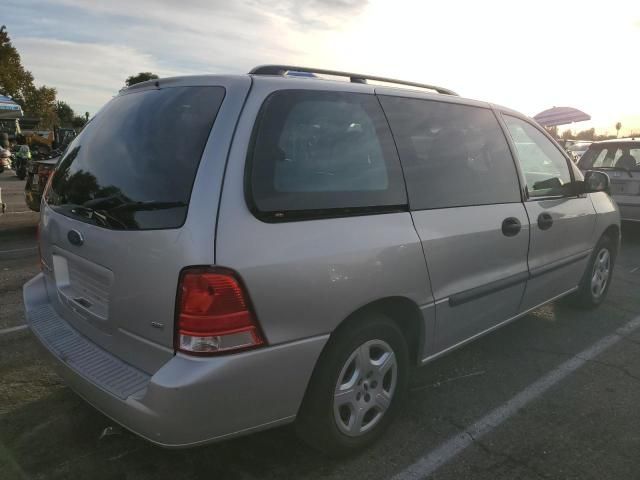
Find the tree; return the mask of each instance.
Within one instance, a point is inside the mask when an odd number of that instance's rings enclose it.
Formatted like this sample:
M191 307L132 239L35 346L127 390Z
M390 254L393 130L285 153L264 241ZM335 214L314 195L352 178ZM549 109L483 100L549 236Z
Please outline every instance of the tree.
M15 101L24 107L25 98L28 90L33 88L33 75L22 66L20 56L17 50L12 44L9 36L4 25L0 26L0 93L10 96Z
M595 128L591 128L591 129L581 131L576 134L575 138L579 140L594 140L595 138Z
M35 87L33 75L22 66L20 56L17 50L12 44L5 26L3 24L0 28L0 93L10 96L15 102L21 105L26 116L33 116L41 119L39 126L43 128L49 128L58 123L58 118L56 106L56 89L47 86Z
M622 125L621 122L617 122L615 126L616 130L616 138L620 137L619 136L619 133L621 129Z
M129 76L125 82L125 86L128 87L138 83L144 82L145 81L159 78L158 75L151 72L141 72L136 75Z
M64 127L68 127L72 125L75 114L73 110L66 102L62 101L56 101L55 106L55 110L60 126Z
M56 89L45 86L37 88L32 86L26 90L23 108L26 116L40 117L39 127L43 128L51 128L58 123L58 118L56 112Z
M74 116L71 123L72 126L79 129L83 127L86 123L87 121L84 116Z
M558 127L556 126L553 126L549 127L545 127L546 131L555 139L559 138L558 137Z
M573 135L570 129L565 129L567 130L564 130L561 136L561 138L566 140L568 139L572 139L573 137Z

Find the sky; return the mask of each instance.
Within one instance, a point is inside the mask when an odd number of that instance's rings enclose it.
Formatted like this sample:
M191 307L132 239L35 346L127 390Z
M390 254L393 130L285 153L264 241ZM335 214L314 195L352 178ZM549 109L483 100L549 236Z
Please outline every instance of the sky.
M56 87L59 98L68 102L77 113L94 113L118 91L128 76L147 70L163 76L210 73L245 73L257 65L269 63L292 64L365 73L440 85L454 90L463 96L504 105L531 116L553 106L573 106L590 114L593 120L572 125L573 131L594 127L601 133L614 133L615 122L623 122L622 134L640 130L640 0L481 0L111 0L2 0L0 23L5 24L26 68L34 74L36 83Z

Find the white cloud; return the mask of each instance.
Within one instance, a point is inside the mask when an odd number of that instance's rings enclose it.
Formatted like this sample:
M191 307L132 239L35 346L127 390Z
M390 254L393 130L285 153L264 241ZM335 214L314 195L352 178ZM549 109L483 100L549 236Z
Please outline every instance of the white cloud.
M552 106L568 105L583 109L591 114L596 125L606 127L611 116L637 114L640 109L640 96L636 87L640 76L640 63L630 56L632 46L640 45L640 31L634 24L640 16L640 1L612 0L598 7L595 2L539 0L535 2L475 1L421 2L406 0L387 1L375 0L353 27L346 32L331 36L325 57L341 68L371 72L450 87L462 95L502 104L532 115Z
M154 71L167 77L177 72L161 69L151 55L137 51L133 48L119 45L76 43L76 42L27 37L13 40L21 55L22 61L34 75L37 83L55 87L58 92L58 98L66 101L79 113L89 110L93 114L97 107L105 103L124 85L124 81L129 75L142 71Z
M599 7L578 0L529 2L452 0L443 3L414 0L182 0L114 0L94 3L83 0L59 0L56 4L66 9L64 16L49 15L62 26L74 24L74 15L87 20L71 31L53 34L65 40L13 37L36 81L58 87L61 98L92 112L118 90L127 76L147 69L163 75L198 73L240 73L262 63L289 63L348 70L439 84L459 91L462 95L503 104L531 115L555 105L575 106L592 114L596 127L607 127L614 118L637 118L640 102L636 87L640 66L628 53L640 40L640 3L635 0L611 0Z
M92 22L79 25L77 34L81 37L90 34L106 39L102 42L12 36L23 58L23 62L34 74L37 82L57 87L60 98L71 104L74 109L94 112L121 87L126 77L141 71L152 71L162 76L198 73L244 73L255 65L267 63L313 63L315 35L348 20L349 16L360 11L366 0L316 0L275 2L271 0L249 0L245 2L228 2L224 0L187 0L181 3L168 0L115 0L93 4L78 0L61 0L61 4ZM73 22L65 18L57 20L63 26Z

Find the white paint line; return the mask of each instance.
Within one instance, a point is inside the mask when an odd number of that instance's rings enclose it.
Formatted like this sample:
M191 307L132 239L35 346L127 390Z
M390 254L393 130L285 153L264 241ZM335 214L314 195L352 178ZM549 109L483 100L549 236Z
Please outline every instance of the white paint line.
M25 211L14 211L16 212L10 211L5 211L4 215L20 214L31 213L38 214L38 212L30 211L32 210L29 210Z
M640 267L636 267L632 269L631 268L630 273L633 273L639 270L640 268Z
M21 326L12 327L0 330L0 335L8 334L11 333L24 330L28 328L28 326L26 325L19 325Z
M0 250L0 254L7 253L11 253L25 251L37 250L37 246L33 246L35 247L29 247L16 249L4 250Z
M492 411L466 429L466 431L452 437L434 450L429 452L407 468L394 476L391 480L414 480L423 479L432 474L478 440L495 429L529 403L539 397L566 377L640 327L640 316L635 318L612 334L603 338L585 350L563 363L555 369L528 386L505 403Z

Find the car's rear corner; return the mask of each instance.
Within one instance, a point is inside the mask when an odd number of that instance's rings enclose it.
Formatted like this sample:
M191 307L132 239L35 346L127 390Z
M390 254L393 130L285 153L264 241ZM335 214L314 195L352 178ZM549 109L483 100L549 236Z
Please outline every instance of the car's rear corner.
M42 271L23 287L26 320L34 335L50 354L61 376L74 391L111 419L152 442L167 447L188 447L293 421L326 338L303 339L277 345L269 343L269 332L259 331L248 300L241 302L245 311L228 313L228 301L217 314L225 321L250 323L237 331L203 334L201 316L210 313L202 299L209 287L234 290L234 273L215 267L215 238L217 210L226 158L237 120L251 81L246 77L198 77L146 83L121 94L96 116L70 146L54 172L43 201L39 226L39 256ZM204 112L214 117L201 121L196 117ZM246 338L257 340L245 349Z
M192 357L182 354L174 355L153 374L140 370L101 348L70 326L52 307L42 272L24 286L24 300L27 320L31 330L53 359L57 371L71 389L112 420L138 435L158 445L175 448L194 446L287 423L295 418L316 359L324 345L322 339L312 339L211 358Z

